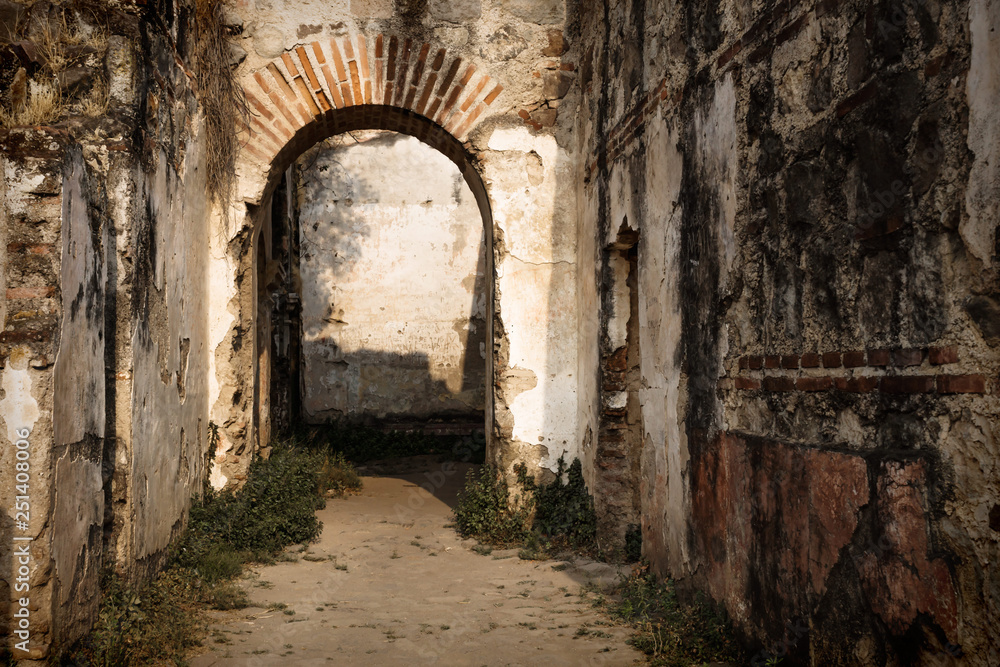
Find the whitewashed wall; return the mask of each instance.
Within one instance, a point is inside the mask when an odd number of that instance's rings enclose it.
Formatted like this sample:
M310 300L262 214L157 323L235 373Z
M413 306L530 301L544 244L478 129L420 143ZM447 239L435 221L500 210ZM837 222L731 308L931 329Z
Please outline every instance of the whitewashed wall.
M299 159L299 189L304 372L303 403L306 420L319 421L342 418L428 417L446 414L476 414L484 409L486 286L483 223L474 197L456 166L448 158L414 138L388 131L347 134L323 143Z

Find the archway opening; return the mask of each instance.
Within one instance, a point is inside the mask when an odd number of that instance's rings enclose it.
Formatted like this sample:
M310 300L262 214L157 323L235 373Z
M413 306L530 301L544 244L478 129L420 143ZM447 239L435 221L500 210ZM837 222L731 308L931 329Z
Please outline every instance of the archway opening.
M342 109L319 127L304 127L275 158L260 205L249 209L253 224L255 371L255 447L267 446L271 436L294 425L345 422L455 434L488 434L492 417L493 333L493 224L485 188L465 148L440 127L406 110L371 106Z

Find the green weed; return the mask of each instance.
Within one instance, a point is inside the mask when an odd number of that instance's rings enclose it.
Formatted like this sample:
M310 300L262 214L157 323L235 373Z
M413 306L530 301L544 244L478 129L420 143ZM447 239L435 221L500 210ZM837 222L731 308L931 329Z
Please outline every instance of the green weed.
M633 563L639 561L642 557L642 535L641 526L632 523L627 529L625 535L624 555L626 562Z
M534 528L542 536L563 541L569 546L576 548L583 548L593 544L596 537L596 517L593 500L586 488L582 473L582 464L578 458L566 470L564 458L559 458L556 479L551 484L538 486L535 492L536 513L534 519ZM566 479L563 483L564 472Z
M79 645L73 657L74 662L83 662L93 667L151 664L163 662L180 663L187 649L200 643L200 637L206 632L206 624L193 609L197 586L195 579L188 572L168 570L154 581L139 588L128 587L120 578L109 571L103 576L103 592L98 619L94 629Z
M685 667L714 662L726 662L742 664L742 654L726 614L716 605L701 595L696 595L691 604L684 604L679 601L672 581L659 579L644 566L622 581L617 592L617 602L604 602L614 616L633 625L635 632L629 643L649 656L651 664L658 667Z
M261 557L273 558L285 545L312 541L322 528L314 513L326 504L321 495L321 470L324 459L323 454L280 443L273 448L269 458L251 462L246 482L239 490L208 494L203 502L192 507L187 534L175 553L175 562L182 567L203 568L218 544L237 552L243 552L245 561Z
M126 585L114 574L105 575L99 619L92 632L77 645L70 658L76 662L97 667L171 663L182 664L185 652L208 632L201 611L206 605L223 610L246 607L250 602L245 591L233 581L250 561L272 561L286 545L310 542L322 528L314 513L325 504L322 494L329 488L342 491L360 487L360 479L342 456L331 456L286 442L274 445L270 458L252 461L245 484L239 490L216 493L207 488L202 499L193 502L187 529L172 548L167 567L154 581L137 588Z
M333 452L335 453L326 455L320 469L320 484L326 490L339 497L349 493L355 493L360 491L362 487L362 482L353 465L346 457L343 452Z
M512 499L506 478L492 466L483 466L477 471L470 470L454 511L456 529L463 537L474 537L485 543L493 545L504 545L520 543L530 535L531 499L529 495L522 503L520 497Z
M518 486L524 491L513 495L505 477L492 466L482 466L478 472L470 471L455 510L455 527L463 537L474 537L487 544L498 545L520 544L522 548L519 554L522 559L543 559L557 549L568 547L583 550L593 549L596 533L596 518L592 499L584 484L581 462L577 459L566 469L564 458L559 459L556 479L552 483L537 485L524 466L515 467Z
M249 553L245 551L236 551L229 544L219 543L210 546L206 552L202 554L199 561L194 568L206 583L213 584L221 580L226 580L234 578L241 574L243 569L243 564L249 560Z

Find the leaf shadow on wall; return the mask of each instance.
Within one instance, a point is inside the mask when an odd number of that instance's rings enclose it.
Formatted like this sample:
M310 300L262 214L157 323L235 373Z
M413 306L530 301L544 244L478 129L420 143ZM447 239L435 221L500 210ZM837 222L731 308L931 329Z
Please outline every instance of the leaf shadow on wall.
M421 143L419 151L400 142L416 142L414 138L389 132L345 134L318 145L302 157L297 168L303 303L303 415L309 422L354 417L363 420L403 417L431 418L482 415L485 404L487 273L485 233L475 200L459 171L442 155ZM422 299L435 297L435 280L444 302L459 293L470 300L459 317L453 308L431 313ZM463 275L473 249L477 252L474 273L451 284L447 271ZM421 271L398 270L399 265L422 266ZM371 339L385 344L372 346Z

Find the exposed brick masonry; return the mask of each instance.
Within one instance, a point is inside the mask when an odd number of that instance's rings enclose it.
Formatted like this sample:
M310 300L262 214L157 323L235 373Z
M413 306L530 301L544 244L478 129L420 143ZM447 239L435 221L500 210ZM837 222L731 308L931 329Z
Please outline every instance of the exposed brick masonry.
M958 349L954 346L922 348L878 349L855 351L774 355L745 355L736 360L739 376L720 380L720 387L729 390L784 392L797 391L809 392L833 390L856 393L881 392L889 394L937 393L942 394L984 394L989 390L987 379L981 374L940 373L940 366L959 363ZM824 369L835 372L822 375Z
M254 114L241 133L244 155L268 167L293 139L298 143L312 144L335 133L333 113L344 108L369 105L374 117L380 105L408 110L426 117L452 136L462 140L503 90L502 86L460 58L449 59L445 48L434 49L428 44L417 46L411 40L378 34L370 51L365 35L347 36L296 47L253 74L245 89L248 102Z

